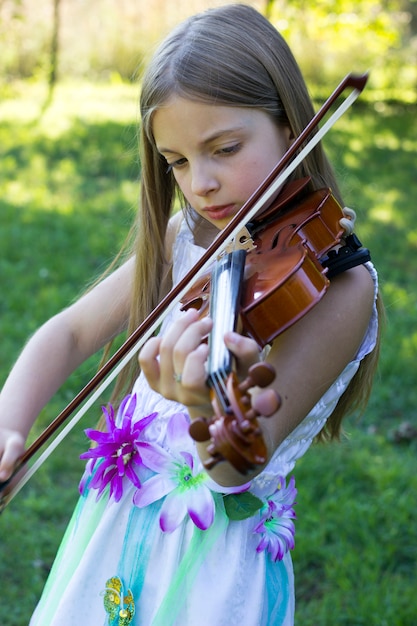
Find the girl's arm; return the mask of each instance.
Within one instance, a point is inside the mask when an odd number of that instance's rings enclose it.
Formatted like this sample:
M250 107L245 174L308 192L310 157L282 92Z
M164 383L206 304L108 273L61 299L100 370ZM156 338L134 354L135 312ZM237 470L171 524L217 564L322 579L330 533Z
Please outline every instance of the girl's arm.
M73 371L90 356L95 353L127 326L134 259L131 259L69 307L46 322L29 340L14 366L0 393L0 480L5 480L10 474L17 459L23 452L26 439L30 429L40 411Z
M325 296L310 312L276 339L268 356L268 360L275 367L276 377L273 385L282 400L281 408L270 418L259 418L270 457L279 445L300 423L356 354L365 334L371 316L374 299L374 287L370 274L364 266L358 266L333 279ZM210 329L210 319L198 320L195 312L189 311L162 340L156 338L149 341L142 350L140 357L142 368L152 387L188 406L192 418L202 415L208 416L212 414L208 392L204 385L205 374L204 363L207 356L207 347L200 342ZM238 358L241 370L245 370L260 358L254 341L233 333L227 337L226 345ZM224 485L236 485L246 482L252 476L242 476L229 463L219 463L210 473L215 481ZM199 444L199 454L203 460L208 457L205 444ZM181 384L175 383L173 373L182 374Z

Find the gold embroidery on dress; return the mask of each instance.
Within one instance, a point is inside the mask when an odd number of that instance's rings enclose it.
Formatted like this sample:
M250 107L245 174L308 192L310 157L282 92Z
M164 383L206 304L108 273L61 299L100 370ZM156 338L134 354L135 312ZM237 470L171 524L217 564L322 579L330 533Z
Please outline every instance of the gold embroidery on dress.
M135 607L133 595L129 588L126 595L124 595L122 580L116 576L110 578L106 583L106 589L104 593L104 607L109 617L109 624L112 626L129 626L132 622L135 612Z

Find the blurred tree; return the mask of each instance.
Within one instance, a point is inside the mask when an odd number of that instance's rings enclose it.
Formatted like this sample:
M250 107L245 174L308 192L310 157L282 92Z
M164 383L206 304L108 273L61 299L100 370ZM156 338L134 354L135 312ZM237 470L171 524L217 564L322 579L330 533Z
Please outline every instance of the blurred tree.
M50 54L49 85L50 90L52 91L55 85L57 78L58 63L59 41L59 34L60 12L60 4L61 0L53 0L53 14L52 37Z
M49 66L48 89L48 96L44 106L45 108L51 103L55 86L57 81L58 71L59 47L60 14L60 6L61 0L53 0L53 14L52 35L50 51Z
M264 14L269 20L271 16L274 3L274 0L265 0L265 10Z
M341 75L350 71L362 71L371 70L371 80L374 88L389 90L393 93L397 88L410 91L414 90L414 102L417 79L417 40L416 36L417 0L326 0L317 0L314 4L306 0L267 0L266 7L270 19L288 40L300 63L309 82L318 85L325 85Z
M0 82L20 78L42 78L48 82L51 94L59 73L63 77L85 77L94 80L118 76L125 80L135 78L135 70L159 37L187 15L208 7L223 5L228 0L178 0L174 3L160 0L150 3L145 0L15 0L0 0ZM308 0L245 0L266 14L288 40L310 84L327 89L346 72L371 70L371 86L376 90L391 91L390 97L402 98L416 90L417 80L417 0L317 0L313 3ZM395 94L398 84L402 88Z

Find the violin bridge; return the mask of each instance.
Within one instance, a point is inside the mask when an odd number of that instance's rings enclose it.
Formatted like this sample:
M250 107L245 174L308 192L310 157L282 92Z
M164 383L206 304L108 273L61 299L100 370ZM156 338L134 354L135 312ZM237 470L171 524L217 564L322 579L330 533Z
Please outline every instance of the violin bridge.
M253 241L249 230L244 226L238 233L234 239L228 244L224 250L226 254L230 253L236 250L242 249L248 252L257 248Z

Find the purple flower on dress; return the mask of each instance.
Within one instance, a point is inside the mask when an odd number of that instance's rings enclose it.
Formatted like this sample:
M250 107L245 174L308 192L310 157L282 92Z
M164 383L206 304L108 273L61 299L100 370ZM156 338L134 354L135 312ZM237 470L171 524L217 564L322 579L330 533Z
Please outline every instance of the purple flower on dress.
M285 486L285 479L281 477L278 488L273 495L268 498L266 504L261 511L262 518L258 524L254 527L254 533L258 533L262 536L257 548L257 552L266 551L270 553L273 561L282 560L284 556L289 550L294 548L295 542L294 543L295 528L293 520L296 516L293 506L296 504L295 499L297 492L295 485L295 477L291 478L288 486Z
M230 493L245 491L248 485L230 489L219 486L211 479L202 467L194 451L194 444L188 433L189 421L186 415L181 412L172 416L168 422L166 439L167 449L151 444L142 444L141 453L143 464L157 473L142 484L141 488L135 492L133 500L135 505L141 508L158 500L165 497L160 514L160 526L163 532L171 532L179 526L184 518L188 514L195 525L202 530L209 528L213 522L215 511L215 502L212 492Z
M113 405L102 407L106 422L107 432L91 429L85 429L86 435L98 445L80 455L80 459L89 459L79 486L80 493L84 494L87 488L98 489L97 500L106 488L110 484L110 498L113 497L116 502L120 501L123 493L123 479L125 475L137 488L142 484L134 468L142 464L140 451L143 444L141 440L142 432L153 420L158 413L152 413L133 424L132 419L136 406L136 394L125 396L120 406L115 421ZM116 421L122 426L116 426Z

